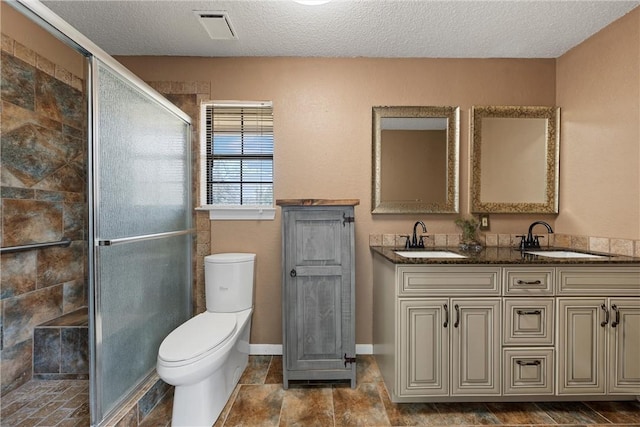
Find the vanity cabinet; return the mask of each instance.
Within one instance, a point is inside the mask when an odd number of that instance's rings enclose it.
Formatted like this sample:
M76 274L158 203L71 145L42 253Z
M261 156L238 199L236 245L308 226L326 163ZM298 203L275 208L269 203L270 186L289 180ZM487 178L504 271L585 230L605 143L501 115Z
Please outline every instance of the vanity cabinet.
M614 268L583 269L566 267L558 269L559 284L558 291L558 317L559 321L558 334L558 394L567 395L640 394L640 298L639 282L637 269ZM565 296L578 294L582 296Z
M493 298L469 299L458 298L444 299L399 299L399 359L407 362L400 365L398 394L402 396L438 395L442 396L453 395L469 396L500 393L500 360L500 300Z
M338 200L309 205L286 201L277 201L282 208L283 277L282 281L283 337L283 388L288 389L290 380L330 380L347 379L355 388L355 296L354 243L354 204L340 205Z
M500 360L501 344L501 309L499 268L480 266L455 267L439 266L430 267L416 266L399 266L395 268L391 263L375 262L374 267L374 295L380 295L374 301L374 348L379 366L387 384L393 384L394 394L403 401L417 401L426 396L475 396L500 395L501 389ZM386 316L390 312L395 313L393 321Z
M584 264L568 266L546 265L416 264L393 263L374 251L373 272L374 317L373 322L374 353L392 402L449 401L471 401L481 398L487 401L580 400L590 396L597 399L626 400L640 394L640 267Z

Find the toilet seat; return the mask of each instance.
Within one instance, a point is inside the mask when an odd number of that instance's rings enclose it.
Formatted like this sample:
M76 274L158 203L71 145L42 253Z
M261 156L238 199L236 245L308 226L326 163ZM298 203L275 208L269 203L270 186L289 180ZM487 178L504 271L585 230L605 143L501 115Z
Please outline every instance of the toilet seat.
M178 366L191 363L204 357L224 344L234 333L237 327L236 314L232 313L214 313L206 312L193 317L170 333L161 343L158 354L158 358L169 365Z

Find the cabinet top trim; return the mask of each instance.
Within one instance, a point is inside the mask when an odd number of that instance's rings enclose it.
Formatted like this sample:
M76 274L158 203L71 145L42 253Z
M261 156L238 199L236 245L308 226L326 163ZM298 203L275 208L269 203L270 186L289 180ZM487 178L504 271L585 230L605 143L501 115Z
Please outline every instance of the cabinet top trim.
M359 205L360 201L359 199L276 199L276 205L281 206L354 206Z

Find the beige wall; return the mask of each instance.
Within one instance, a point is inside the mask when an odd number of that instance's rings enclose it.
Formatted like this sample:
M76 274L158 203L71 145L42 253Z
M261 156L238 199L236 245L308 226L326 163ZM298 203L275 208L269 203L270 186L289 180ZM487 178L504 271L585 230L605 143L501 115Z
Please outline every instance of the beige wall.
M562 106L560 189L560 214L556 222L557 228L564 233L619 238L640 239L640 7L630 13L568 52L557 60L557 105Z
M9 5L2 1L0 5L1 24L0 28L2 32L17 41L23 46L48 60L65 69L75 76L83 78L84 74L85 58L76 51L54 37L47 31L35 24L29 19ZM21 58L20 51L21 47L16 47L16 56Z
M356 271L357 343L372 343L372 270L368 239L369 233L408 233L416 220L424 220L430 233L455 233L454 215L371 215L371 107L386 105L448 105L461 107L461 203L463 212L468 212L468 146L469 110L472 105L555 105L555 60L449 59L281 58L118 57L125 66L147 81L211 81L211 99L273 100L275 131L275 198L358 198L362 203L356 207ZM211 252L234 251L251 251L257 253L257 278L256 305L252 337L252 343L281 343L280 269L281 257L280 217L279 210L275 221L213 222L211 228ZM507 215L493 215L491 232L523 232L536 216L511 218ZM554 216L546 216L545 220L553 222Z

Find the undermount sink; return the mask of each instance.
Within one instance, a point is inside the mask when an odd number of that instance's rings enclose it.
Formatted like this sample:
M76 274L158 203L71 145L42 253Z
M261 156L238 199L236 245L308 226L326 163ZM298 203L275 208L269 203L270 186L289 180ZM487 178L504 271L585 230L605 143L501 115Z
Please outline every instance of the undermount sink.
M453 252L447 251L432 250L426 251L394 251L398 255L407 258L466 258L466 256L458 254Z
M554 258L606 258L605 256L599 255L580 252L560 250L554 251L525 251L525 253L540 256Z

